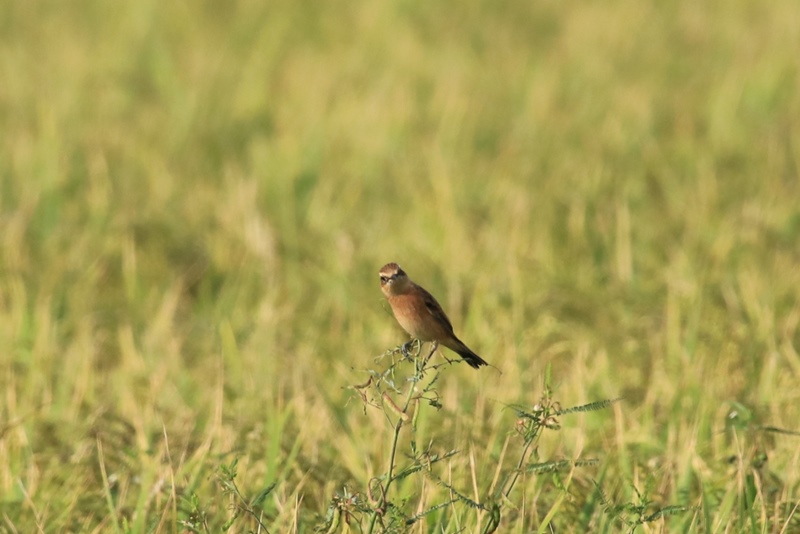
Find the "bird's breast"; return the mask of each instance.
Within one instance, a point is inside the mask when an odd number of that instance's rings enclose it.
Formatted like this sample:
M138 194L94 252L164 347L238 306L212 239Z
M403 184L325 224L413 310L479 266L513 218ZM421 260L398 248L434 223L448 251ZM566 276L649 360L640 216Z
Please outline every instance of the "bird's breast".
M403 329L412 336L423 341L431 341L441 339L446 336L443 326L439 324L435 318L430 312L425 304L424 299L415 295L397 295L388 299L396 319Z

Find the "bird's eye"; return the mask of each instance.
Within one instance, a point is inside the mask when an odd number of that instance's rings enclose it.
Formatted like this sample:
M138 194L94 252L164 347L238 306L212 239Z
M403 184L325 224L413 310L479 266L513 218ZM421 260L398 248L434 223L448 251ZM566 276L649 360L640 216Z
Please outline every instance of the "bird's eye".
M384 284L388 282L389 278L385 276L381 275L383 276L380 276L381 283Z

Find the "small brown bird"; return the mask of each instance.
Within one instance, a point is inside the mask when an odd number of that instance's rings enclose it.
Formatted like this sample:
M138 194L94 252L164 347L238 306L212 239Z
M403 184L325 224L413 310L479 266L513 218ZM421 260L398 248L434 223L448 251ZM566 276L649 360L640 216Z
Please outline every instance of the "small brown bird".
M476 369L488 363L470 349L456 337L451 323L440 305L428 291L411 281L399 265L395 263L388 263L380 269L381 290L387 299L398 322L407 333L423 342L437 342L457 353L471 366Z

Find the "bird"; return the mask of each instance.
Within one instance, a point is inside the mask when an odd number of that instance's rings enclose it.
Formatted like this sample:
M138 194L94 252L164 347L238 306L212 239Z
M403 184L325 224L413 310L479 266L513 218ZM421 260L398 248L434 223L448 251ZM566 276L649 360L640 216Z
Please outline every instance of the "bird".
M451 322L436 299L426 290L412 281L401 267L396 263L388 263L379 270L381 289L391 307L393 314L400 325L407 333L423 342L433 342L443 345L458 354L467 364L476 369L489 364L456 337Z

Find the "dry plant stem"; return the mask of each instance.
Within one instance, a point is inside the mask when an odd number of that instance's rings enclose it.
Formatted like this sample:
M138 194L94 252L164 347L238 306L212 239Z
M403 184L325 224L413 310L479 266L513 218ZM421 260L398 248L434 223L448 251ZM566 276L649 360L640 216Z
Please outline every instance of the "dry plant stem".
M372 514L369 525L367 530L367 534L372 534L379 515L385 511L388 501L388 495L390 487L393 481L394 470L397 450L400 432L403 425L403 419L399 417L397 423L395 424L390 454L389 464L386 476L386 484L381 494L380 501ZM414 360L416 371L412 378L402 409L402 413L406 414L413 398L413 394L415 390L415 386L422 378L428 363L431 357L438 347L438 342L433 342L430 350L426 357L422 360L418 368L416 363L420 361L418 355Z
M529 450L531 446L535 440L535 435L533 438L527 441L523 449L523 451L520 457L512 478L510 480L507 487L503 493L504 497L508 499L511 492L522 471L522 467L526 460L528 456Z

